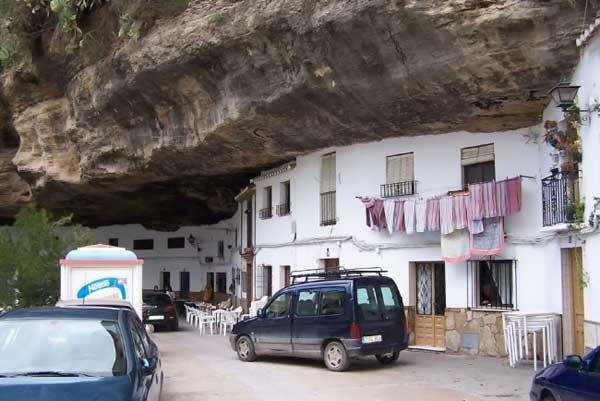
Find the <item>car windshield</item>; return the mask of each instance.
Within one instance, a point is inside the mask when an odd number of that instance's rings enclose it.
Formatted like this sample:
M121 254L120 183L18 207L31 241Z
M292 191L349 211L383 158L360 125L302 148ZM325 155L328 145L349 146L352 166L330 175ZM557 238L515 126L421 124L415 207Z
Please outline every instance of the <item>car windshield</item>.
M170 304L172 302L171 301L170 297L164 294L151 294L149 295L145 295L143 298L143 302L148 305L158 306L159 307L164 307Z
M117 322L113 321L86 319L6 319L0 321L0 376L47 374L66 375L70 374L92 376L119 376L126 374L126 358L123 347L122 339Z

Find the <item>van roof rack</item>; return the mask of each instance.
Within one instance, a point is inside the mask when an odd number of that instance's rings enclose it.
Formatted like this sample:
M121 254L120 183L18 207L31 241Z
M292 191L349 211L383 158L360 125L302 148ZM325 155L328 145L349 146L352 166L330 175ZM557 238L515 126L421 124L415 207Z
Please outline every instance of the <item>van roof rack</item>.
M371 267L347 269L347 268L340 266L336 271L325 271L322 269L312 269L298 270L291 273L292 284L296 284L301 282L305 282L323 280L344 279L356 277L361 277L371 275L376 275L381 277L383 273L387 273L387 271L380 267Z

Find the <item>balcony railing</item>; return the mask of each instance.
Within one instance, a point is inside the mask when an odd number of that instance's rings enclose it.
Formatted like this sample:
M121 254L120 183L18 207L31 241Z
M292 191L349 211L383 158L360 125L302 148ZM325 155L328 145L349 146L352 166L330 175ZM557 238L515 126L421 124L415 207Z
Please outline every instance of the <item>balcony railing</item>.
M560 224L571 224L575 222L575 205L579 200L579 172L561 172L542 179L542 193L543 225L545 227Z
M336 225L336 191L329 191L331 192L320 193L320 208L321 226Z
M281 217L282 216L286 216L290 214L290 204L279 204L281 205L277 205L276 210L277 216Z
M416 181L405 181L396 183L384 184L380 186L380 196L383 198L396 197L400 196L413 195L416 193Z
M272 208L265 208L259 210L259 218L265 220L263 219L268 219L272 218Z

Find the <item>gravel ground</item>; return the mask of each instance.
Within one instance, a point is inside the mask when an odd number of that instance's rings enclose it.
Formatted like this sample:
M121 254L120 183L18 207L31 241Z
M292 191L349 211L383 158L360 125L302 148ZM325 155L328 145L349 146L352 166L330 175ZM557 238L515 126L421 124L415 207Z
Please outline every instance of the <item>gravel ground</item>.
M366 358L354 363L350 371L341 373L330 372L318 361L289 358L264 358L252 363L242 363L230 348L226 336L202 336L182 321L180 332L154 332L153 337L160 348L166 377L162 401L269 400L279 401L288 398L295 401L336 401L359 400L382 401L390 400L449 401L501 400L506 401L526 401L533 374L532 368L509 369L504 359L458 356L411 351L402 352L399 361L391 366L383 367L373 358Z

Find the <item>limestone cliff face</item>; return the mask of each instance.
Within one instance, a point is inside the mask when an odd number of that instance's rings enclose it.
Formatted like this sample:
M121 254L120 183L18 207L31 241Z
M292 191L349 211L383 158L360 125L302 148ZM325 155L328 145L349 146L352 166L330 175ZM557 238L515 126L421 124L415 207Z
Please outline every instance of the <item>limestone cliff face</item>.
M227 216L235 210L233 195L255 172L316 148L401 135L432 134L458 130L489 131L510 129L538 123L547 90L578 61L574 41L583 14L576 2L565 0L285 0L197 1L179 15L159 22L137 42L111 44L94 57L61 58L52 52L56 34L45 40L36 60L41 72L35 80L4 73L0 95L0 183L0 216L9 217L21 203L31 200L58 212L75 212L78 220L90 225L140 221L151 227L168 228L187 223L208 223Z

